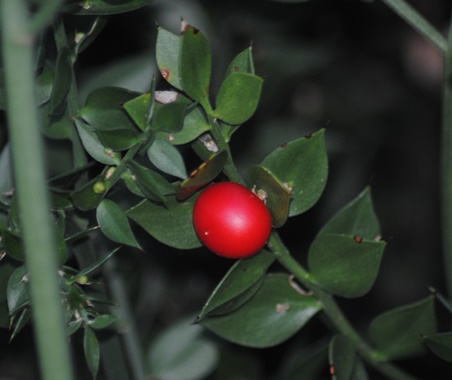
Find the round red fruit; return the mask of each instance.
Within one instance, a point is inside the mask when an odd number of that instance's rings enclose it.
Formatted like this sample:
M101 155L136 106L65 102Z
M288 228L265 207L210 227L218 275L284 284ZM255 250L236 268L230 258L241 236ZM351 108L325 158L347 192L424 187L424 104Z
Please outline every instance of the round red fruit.
M224 257L238 259L254 255L266 244L272 228L270 212L264 203L254 193L244 186L234 182L220 182L209 187L200 194L194 206L193 216L194 228L201 242L216 254Z

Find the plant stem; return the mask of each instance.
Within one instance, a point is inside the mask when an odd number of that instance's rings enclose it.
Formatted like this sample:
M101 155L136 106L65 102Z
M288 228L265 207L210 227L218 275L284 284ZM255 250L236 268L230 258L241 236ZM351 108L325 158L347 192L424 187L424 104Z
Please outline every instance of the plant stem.
M38 121L40 119L36 107L33 68L34 63L33 52L33 36L27 32L28 28L27 9L24 0L0 0L0 14L2 29L2 48L7 98L8 123L13 162L18 203L21 216L21 225L25 249L26 266L30 276L30 288L37 346L43 380L73 380L70 356L64 325L64 319L58 283L56 249L49 212L50 204L45 179L46 175L43 148Z
M448 48L445 57L444 66L443 110L441 148L441 172L442 176L441 191L442 202L441 206L442 214L442 227L443 255L448 296L452 297L452 200L452 104L451 106L452 98L452 24L448 36Z
M353 343L364 360L370 365L390 379L399 380L413 380L415 378L407 374L392 364L387 362L382 362L378 360L378 353L366 343L349 322L335 301L333 296L327 293L311 282L311 276L292 256L281 240L277 233L273 232L269 241L269 246L279 262L292 274L308 289L312 292L316 299L320 301L323 307L323 310L338 332L349 339Z
M447 52L447 41L431 24L410 5L403 0L381 0L385 3L391 8L402 18L436 47L443 52Z

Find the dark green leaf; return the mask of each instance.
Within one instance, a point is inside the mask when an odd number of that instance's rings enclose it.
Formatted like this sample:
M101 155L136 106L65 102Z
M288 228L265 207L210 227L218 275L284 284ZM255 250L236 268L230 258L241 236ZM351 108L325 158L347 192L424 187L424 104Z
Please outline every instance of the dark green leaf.
M94 318L89 324L90 327L96 329L103 329L108 327L117 322L118 318L116 316L107 314L103 314Z
M293 199L290 205L289 216L294 216L303 213L313 206L319 199L324 189L326 183L328 171L328 165L325 147L324 134L324 129L310 136L290 142L278 148L264 159L262 166L268 169L273 173L278 176L279 181L291 187Z
M436 324L434 308L434 297L430 296L420 301L409 305L396 308L377 317L371 323L369 332L370 338L379 354L383 360L394 360L412 356L423 352L422 336L428 336L436 333Z
M264 277L269 267L275 260L275 256L268 251L262 250L260 253L250 258L237 261L230 269L223 278L212 293L198 316L198 321L207 316L217 315L232 311L241 306L253 296L260 286L260 282ZM258 287L254 287L257 283ZM253 291L249 292L250 288Z
M51 97L53 85L54 75L54 71L50 67L50 65L45 65L41 72L37 78L36 90L37 104L38 106L43 104L49 101Z
M15 270L8 280L7 291L8 308L10 315L14 314L19 310L30 303L30 300L28 290L28 283L29 279L28 274L24 266L21 266Z
M96 213L96 218L102 232L111 240L118 243L142 249L136 240L124 211L114 202L107 199L103 199L97 208Z
M72 65L71 61L70 52L68 48L64 48L58 52L51 95L50 102L50 114L58 114L62 112L65 106L66 96L68 92L72 82Z
M25 307L18 315L14 315L14 318L12 318L13 324L13 330L10 339L10 341L16 337L17 335L29 321L31 318L31 311L29 307Z
M91 126L87 124L80 119L76 118L75 120L75 124L77 128L79 136L85 149L91 157L97 161L106 165L118 165L120 161L120 154L110 149L108 149L101 143L94 130Z
M75 42L74 50L76 55L80 54L83 51L92 44L92 43L97 37L103 29L107 22L108 17L92 17L86 16L82 18L77 18L76 29L74 30L75 36L74 40Z
M85 268L77 274L72 277L71 282L75 282L79 279L84 276L89 276L107 262L121 247L117 247L102 258L98 261L92 264Z
M65 233L65 220L63 216L57 215L54 220L54 226L53 224L55 242L56 244L57 254L58 266L62 265L66 262L68 254L67 246L64 235Z
M193 99L199 101L202 99L207 99L210 85L211 67L211 53L209 44L207 39L203 33L194 27L187 24L183 20L182 25L182 33L180 39L179 73L181 85L184 92Z
M157 132L157 136L162 136L174 145L179 145L188 143L194 140L198 137L203 133L211 129L211 127L205 118L205 117L199 107L192 109L185 118L183 123L182 130L174 133L171 133L160 131Z
M158 173L142 166L135 161L131 160L128 164L129 167L136 179L136 181L140 189L146 196L148 198L155 201L166 202L166 196L170 195L175 193L175 188L162 176Z
M308 259L308 263L312 278L319 286L336 295L350 298L359 297L367 293L372 286L377 276L385 245L383 241L366 240L348 235L330 234L322 234L315 239L309 250Z
M73 134L73 121L71 117L68 112L68 109L62 110L62 112L51 115L49 115L50 111L50 101L39 108L39 113L41 117L41 121L40 126L42 133L47 137L54 139L71 139Z
M71 0L62 8L65 12L77 15L108 15L129 12L143 7L151 3L153 0Z
M183 202L177 201L175 197L169 196L165 205L146 200L139 203L126 212L127 216L133 220L152 236L159 241L167 245L180 249L190 249L199 247L202 245L197 236L193 226L192 217L194 203L197 197L194 196Z
M230 64L226 72L226 77L234 73L238 72L242 72L250 74L254 74L254 65L252 55L252 50L251 46L237 55Z
M297 346L295 351L295 355L291 356L287 355L286 359L289 363L283 363L283 368L277 379L292 380L307 380L320 379L323 372L324 374L328 361L328 347L323 344L319 347L316 345L310 345L302 348Z
M150 378L178 380L193 380L204 379L215 369L218 359L219 353L215 345L201 336L203 329L198 326L191 324L192 318L187 318L172 326L158 335L149 348L147 357L150 368Z
M0 176L0 203L4 204L9 205L12 197L14 186L14 177L12 163L10 146L8 142L3 148L0 153L0 173L2 173Z
M263 284L254 296L241 307L226 315L205 318L200 323L221 337L235 343L247 346L259 348L274 346L286 340L300 330L321 308L320 304L313 296L302 295L292 288L289 282L289 276L284 274L275 274L266 276Z
M195 170L191 173L189 177L182 182L179 188L177 195L178 199L181 200L185 199L195 193L196 191L205 186L215 179L222 171L227 160L227 153L224 151L220 151L220 152L213 154L207 161L202 164Z
M366 189L347 205L325 225L319 234L346 234L371 240L380 240L380 228L378 220L375 214L369 189Z
M160 130L173 133L180 131L183 126L187 107L190 102L187 98L178 94L175 100L167 103L162 103L163 98L157 98L158 94L156 92L156 101L153 112L151 124L153 130Z
M146 129L147 121L148 117L147 116L150 108L151 102L151 93L146 93L124 103L123 107L138 127L143 131Z
M424 336L423 339L428 348L436 355L445 361L452 362L452 332L445 333L441 333L432 335Z
M362 360L360 356L356 356L354 369L350 379L353 380L369 380L369 379L365 365Z
M80 320L73 321L68 324L66 332L67 336L69 336L73 334L77 331L79 330L83 323L83 321L82 319L78 319Z
M156 58L158 67L164 79L165 79L173 86L178 89L182 89L180 81L179 66L180 37L160 27L158 29L156 45Z
M347 337L341 335L337 335L330 341L329 354L329 358L330 368L333 368L334 373L333 378L335 380L351 380L355 365L356 359L356 355L355 348L353 344Z
M94 91L89 95L85 105L81 110L80 114L94 129L103 145L114 150L125 150L137 143L138 130L131 118L130 119L123 107L124 103L137 97L139 94L125 89L113 87L106 87Z
M99 175L79 189L76 189L72 194L72 200L75 206L79 209L83 211L87 211L96 208L105 196L107 192L109 184L105 180L105 175Z
M183 158L178 149L174 147L171 143L163 139L158 138L154 140L151 146L147 151L147 154L151 162L159 169L163 172L174 176L180 178L185 179L187 176L187 174Z
M23 246L22 239L17 235L13 233L7 229L3 229L1 232L1 237L2 237L1 241L3 245L4 249L8 255L16 260L24 261L25 257L24 247Z
M291 192L267 169L259 165L255 165L250 170L248 180L249 187L251 187L255 192L259 194L259 190L265 192L265 202L271 214L273 226L277 228L283 226L288 217L289 209L291 198Z
M83 341L85 355L85 359L91 374L92 374L93 379L96 379L99 367L100 355L99 347L99 343L97 338L92 329L86 326L84 332L84 343Z
M216 100L216 107L213 114L215 117L229 124L236 125L241 124L248 120L256 111L259 101L262 89L263 79L254 75L241 72L236 72L227 77L222 84L219 90Z
M10 328L10 320L9 316L8 307L7 297L8 291L7 292L8 282L10 277L19 265L17 262L3 258L0 262L0 328Z

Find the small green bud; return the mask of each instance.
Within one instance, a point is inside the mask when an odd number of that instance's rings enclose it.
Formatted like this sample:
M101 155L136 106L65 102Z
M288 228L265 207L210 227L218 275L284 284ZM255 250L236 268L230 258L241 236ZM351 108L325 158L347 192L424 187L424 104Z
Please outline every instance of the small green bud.
M93 186L93 189L94 193L99 194L101 194L105 192L106 188L105 183L101 181L97 181Z
M78 284L83 285L87 284L89 280L87 276L81 276L77 278L76 281Z

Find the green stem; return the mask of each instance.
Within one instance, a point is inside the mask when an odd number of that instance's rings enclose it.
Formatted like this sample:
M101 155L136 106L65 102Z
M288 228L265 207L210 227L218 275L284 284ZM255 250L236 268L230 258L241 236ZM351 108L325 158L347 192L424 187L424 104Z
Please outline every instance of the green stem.
M333 296L327 293L311 282L311 276L292 256L281 240L277 233L273 232L269 241L269 247L276 256L278 261L308 289L312 292L315 297L322 303L323 310L337 331L342 335L348 338L354 345L364 360L378 371L386 376L390 379L399 380L413 380L415 378L407 374L391 363L379 361L379 354L362 339L362 338L349 322L336 302Z
M381 0L385 3L391 8L402 18L416 30L434 45L438 49L443 52L447 52L447 41L431 24L410 5L403 0Z
M444 69L443 110L441 149L441 170L442 178L441 189L442 203L441 207L442 211L442 226L443 254L447 287L449 297L452 297L452 200L452 102L452 25L449 30L448 43L448 48L445 56Z
M56 247L49 214L50 204L45 180L46 174L43 150L43 145L38 122L39 118L35 103L33 41L33 36L27 32L29 25L27 17L28 11L24 0L0 0L0 14L2 29L2 47L7 99L8 123L14 168L18 203L21 215L21 225L25 249L25 261L30 277L30 293L33 305L32 310L35 329L37 347L43 380L73 380L70 356L64 325L64 318L58 284Z

